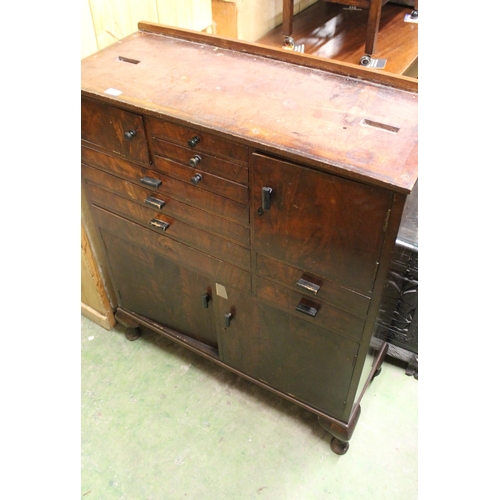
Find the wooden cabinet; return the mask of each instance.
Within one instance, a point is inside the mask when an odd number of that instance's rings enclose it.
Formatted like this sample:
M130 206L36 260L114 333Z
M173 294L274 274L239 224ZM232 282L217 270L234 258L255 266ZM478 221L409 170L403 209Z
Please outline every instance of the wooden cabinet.
M269 48L264 57L251 45L219 43L219 39L147 24L135 36L82 62L82 180L106 259L118 305L115 318L128 328L128 337L137 338L139 326L146 326L209 358L216 363L314 412L332 435L332 450L344 454L360 412L360 397L381 365L384 349L366 372L371 335L405 200L416 178L416 92L339 75L340 67L314 67L306 56L291 57ZM282 83L290 73L310 80L308 102L299 104L283 93ZM395 120L400 134L388 130L385 122ZM336 102L330 111L324 104L325 95ZM238 85L238 101L219 91L233 92ZM278 97L282 105L281 115L276 113ZM188 61L197 70L187 74Z

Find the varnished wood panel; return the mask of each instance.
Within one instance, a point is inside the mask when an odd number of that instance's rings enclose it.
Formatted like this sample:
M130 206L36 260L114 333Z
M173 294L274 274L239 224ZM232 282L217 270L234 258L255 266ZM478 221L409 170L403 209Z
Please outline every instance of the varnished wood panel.
M188 223L196 227L200 227L210 232L218 234L236 242L244 246L248 247L250 243L249 229L226 219L214 215L177 200L163 193L159 193L130 182L108 174L104 172L82 164L82 174L84 179L98 185L123 197L127 197L138 203L144 203L148 197L153 197L164 203L163 207L158 210L162 213Z
M185 165L159 157L155 157L155 163L156 169L186 183L190 183L197 173L201 176L201 180L196 184L196 188L203 191L206 190L221 196L243 203L248 203L248 186L246 185L237 183L213 174L205 168L205 163L202 162L199 166L195 167ZM218 166L223 166L220 162ZM215 163L218 163L216 158Z
M332 332L290 315L237 290L231 290L226 301L220 303L218 316L223 340L223 361L243 372L283 392L335 417L340 418L344 409L358 346L356 342L336 335ZM224 314L230 311L233 315L229 327L224 326Z
M250 255L249 250L219 237L166 215L156 210L134 202L103 189L95 184L89 183L86 187L89 198L95 205L106 209L147 227L152 230L189 245L215 257L222 255L227 262L246 269L250 269ZM153 220L160 221L170 224L164 231L149 222Z
M227 286L231 286L250 291L251 287L250 273L174 240L161 235L100 208L94 206L93 215L97 225L127 241L145 248L159 255L189 268Z
M81 135L83 140L133 160L143 163L149 163L149 155L142 116L137 114L106 105L94 100L85 100L81 113ZM129 133L135 134L129 140L125 135Z
M107 249L107 254L121 307L131 310L163 324L212 347L217 347L217 337L213 316L213 300L209 300L210 307L204 308L201 299L202 294L212 295L213 285L210 279L179 266L172 262L142 248L129 241L125 241L104 229L100 229Z
M143 106L146 113L164 113L178 120L225 132L221 135L239 142L254 143L263 149L290 158L297 157L296 139L300 140L300 156L321 168L384 185L408 193L416 181L417 145L417 95L378 85L362 84L357 80L269 59L195 43L139 32L127 40L83 61L83 93L96 94L125 106ZM120 96L112 99L104 93L108 85L121 90ZM115 60L120 55L138 60L141 64L123 64Z
M153 147L156 154L171 159L182 164L184 166L191 166L191 160L195 160L198 162L195 168L198 170L205 171L231 181L248 185L248 167L231 161L196 150L181 147L171 144L170 142L155 140Z
M165 146L155 139L172 142L184 147L189 147L194 153L203 152L227 158L229 160L247 164L249 157L248 147L242 145L231 141L226 141L221 137L195 127L190 127L164 120L159 120L152 118L147 118L146 123L151 136L153 138L152 147L154 152L161 154ZM197 142L190 146L190 140L196 138Z
M369 297L339 286L331 282L298 268L294 267L288 265L260 254L256 255L256 272L262 277L274 280L294 289L296 291L300 291L304 295L314 299L329 303L345 311L361 317L365 317L370 301ZM315 293L306 290L297 286L297 283L300 279L304 279L314 284L319 286L319 290Z
M343 286L367 295L371 293L384 239L384 229L392 203L392 194L388 191L363 185L334 176L330 176L293 164L255 154L252 163L253 180L252 184L253 246L257 252L298 268L303 269ZM262 210L262 190L265 186L272 189L270 208Z
M89 148L82 147L82 161L86 164L101 169L129 180L140 185L142 177L156 178L161 184L155 191L215 215L240 224L249 227L249 211L246 205L208 191L199 189L190 183L180 181L160 172L136 165L119 158L102 153Z
M358 342L361 338L365 320L323 303L315 298L303 296L305 295L297 291L293 291L270 281L259 278L255 281L256 295L261 299L286 312L299 318L304 321L308 321L316 325L338 333ZM301 302L318 311L314 317L296 310L297 307Z

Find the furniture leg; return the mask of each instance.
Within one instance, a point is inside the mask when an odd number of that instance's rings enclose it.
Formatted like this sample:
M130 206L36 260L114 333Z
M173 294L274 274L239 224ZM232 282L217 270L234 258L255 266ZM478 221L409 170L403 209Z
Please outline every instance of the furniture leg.
M115 319L118 323L126 328L125 337L126 335L127 340L132 341L137 340L141 336L141 332L139 327L139 323L121 310L122 309L118 309L115 314Z
M283 0L283 25L282 23L283 35L286 37L291 37L293 30L293 24L294 4L293 0Z
M370 4L368 20L366 40L365 49L365 53L371 56L375 52L376 44L379 28L381 16L382 4L382 0L371 0Z

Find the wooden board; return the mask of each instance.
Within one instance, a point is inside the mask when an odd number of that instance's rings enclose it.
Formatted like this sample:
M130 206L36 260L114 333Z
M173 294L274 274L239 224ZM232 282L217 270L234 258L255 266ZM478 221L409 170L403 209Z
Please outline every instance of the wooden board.
M316 70L272 59L172 37L139 32L82 62L82 88L84 94L101 96L122 106L139 107L156 116L166 114L176 119L194 123L198 126L221 131L235 141L257 144L266 151L294 160L297 155L297 138L300 138L300 154L322 169L407 193L412 189L417 177L417 94L341 76L332 72ZM197 35L200 41L215 42L215 37ZM122 93L114 98L106 92L110 87ZM121 61L120 57L140 61L137 65Z

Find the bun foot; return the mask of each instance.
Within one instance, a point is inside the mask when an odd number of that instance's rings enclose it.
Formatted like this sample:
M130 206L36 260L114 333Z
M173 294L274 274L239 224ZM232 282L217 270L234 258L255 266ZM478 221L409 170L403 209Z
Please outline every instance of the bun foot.
M126 339L130 341L134 341L138 339L141 335L141 332L139 328L127 328L125 333Z
M343 455L348 451L349 447L349 443L347 442L342 441L335 437L332 437L331 444L330 442L330 447L333 452L338 455Z

